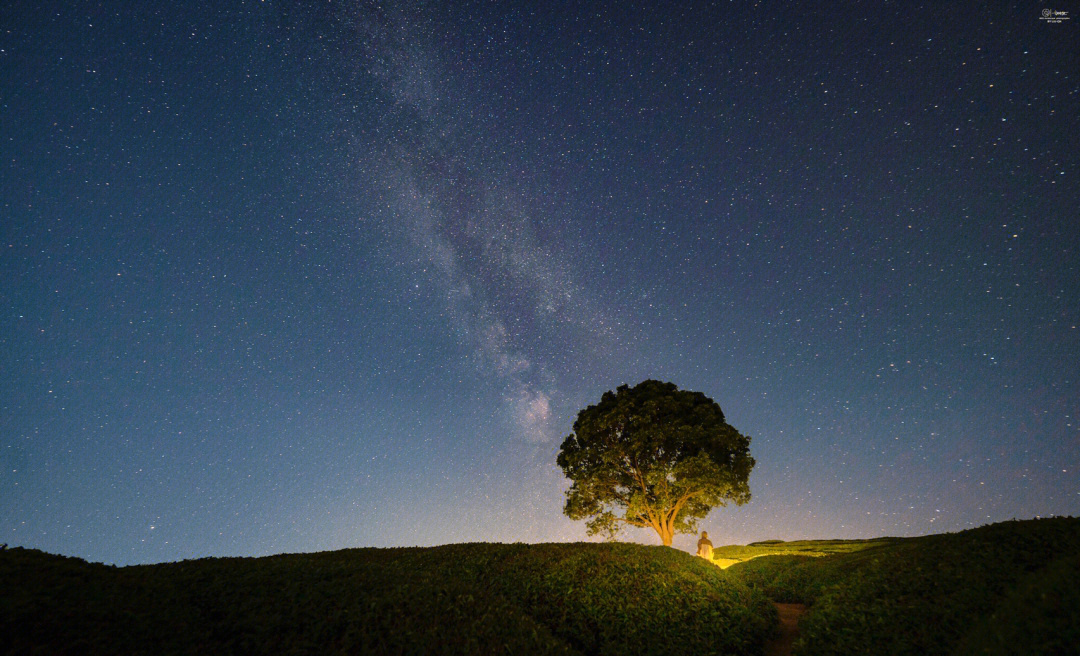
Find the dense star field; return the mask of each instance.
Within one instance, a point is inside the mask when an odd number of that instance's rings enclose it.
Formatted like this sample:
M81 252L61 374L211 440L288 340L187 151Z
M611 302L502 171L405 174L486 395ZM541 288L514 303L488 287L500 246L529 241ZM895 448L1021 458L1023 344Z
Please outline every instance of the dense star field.
M1059 24L1041 20L1043 5L755 4L440 3L419 7L361 2L99 3L7 2L0 11L0 541L110 563L144 563L195 557L477 541L584 540L584 526L561 515L565 482L554 454L578 411L621 383L664 379L717 400L731 425L752 438L751 502L714 511L702 524L717 545L771 539L907 536L952 531L1016 517L1080 514L1080 49L1080 12ZM656 535L639 531L627 537L653 545Z

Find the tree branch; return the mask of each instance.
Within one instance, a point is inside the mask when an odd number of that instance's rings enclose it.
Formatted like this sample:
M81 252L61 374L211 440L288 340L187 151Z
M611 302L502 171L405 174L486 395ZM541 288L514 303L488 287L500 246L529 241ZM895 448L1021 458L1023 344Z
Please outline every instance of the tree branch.
M642 528L650 528L649 524L648 524L643 521L620 517L614 517L614 520L617 521L623 522L630 525Z
M689 492L678 498L670 511L666 516L673 522L678 513L691 498L701 493L701 490L697 490L692 492Z

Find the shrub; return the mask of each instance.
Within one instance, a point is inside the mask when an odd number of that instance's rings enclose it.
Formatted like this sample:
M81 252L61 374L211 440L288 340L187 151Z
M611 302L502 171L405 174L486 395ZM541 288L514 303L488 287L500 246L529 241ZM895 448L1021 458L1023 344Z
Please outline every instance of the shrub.
M558 544L524 545L468 544L422 549L363 549L245 559L208 559L159 565L113 568L17 548L0 552L0 575L8 586L0 606L0 630L9 637L6 653L95 654L244 654L361 653L402 654L587 653L606 654L759 653L775 622L775 611L764 596L729 580L719 569L701 560L668 548L621 544Z
M1079 595L1073 587L1080 551L1080 520L1069 518L1000 523L959 533L916 538L852 553L812 559L785 557L760 558L729 568L730 577L780 600L811 603L810 612L802 619L795 654L915 654L994 653L1057 654L1058 640L1041 632L1056 629L1074 637L1077 632L1077 605L1065 602Z

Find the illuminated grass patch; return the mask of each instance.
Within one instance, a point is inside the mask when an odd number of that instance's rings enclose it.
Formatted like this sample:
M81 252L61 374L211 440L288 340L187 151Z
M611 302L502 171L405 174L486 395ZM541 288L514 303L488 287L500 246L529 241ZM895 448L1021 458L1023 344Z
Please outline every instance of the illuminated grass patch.
M731 545L714 548L713 553L714 563L724 568L762 556L793 555L817 557L843 553L850 553L898 542L902 538L880 538L867 540L812 540L790 541L771 540L756 542L746 545Z

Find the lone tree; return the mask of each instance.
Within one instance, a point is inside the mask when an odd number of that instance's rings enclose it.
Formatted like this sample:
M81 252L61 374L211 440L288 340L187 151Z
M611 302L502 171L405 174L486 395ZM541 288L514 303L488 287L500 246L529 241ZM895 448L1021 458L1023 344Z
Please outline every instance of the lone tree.
M675 534L696 532L697 522L714 507L733 502L740 506L750 499L748 476L755 462L749 453L750 440L727 423L719 405L702 393L680 390L673 384L648 379L632 388L624 385L603 394L599 403L580 410L571 433L563 442L556 462L572 482L563 512L572 519L587 519L588 535L601 534L613 539L625 524L657 531L664 545L670 546Z

